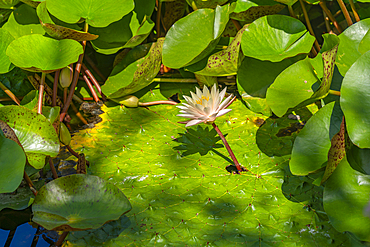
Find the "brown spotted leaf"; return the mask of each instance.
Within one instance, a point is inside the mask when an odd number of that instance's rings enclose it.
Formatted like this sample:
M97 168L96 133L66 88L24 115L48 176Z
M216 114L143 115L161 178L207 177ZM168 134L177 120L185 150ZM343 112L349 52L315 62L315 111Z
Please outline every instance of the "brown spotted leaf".
M321 181L322 185L332 174L345 155L345 119L344 116L340 127L340 131L335 135L333 137L331 141L331 146L328 153L328 161L324 175Z
M165 2L164 5L165 10L164 11L162 19L161 17L162 24L166 32L177 20L179 20L184 15L186 8L187 5L185 0L176 0L172 2Z
M19 141L15 133L11 127L5 122L1 120L0 121L0 128L4 134L5 137L14 141L23 149L23 147Z
M264 16L269 15L275 14L281 11L285 6L280 4L275 4L277 5L269 6L254 6L246 10L238 13L232 13L230 16L231 19L233 19L241 21L246 21L250 23L259 18Z
M54 24L41 22L41 24L45 31L52 37L59 40L62 39L72 39L78 41L89 41L97 39L100 36L84 32L83 32L75 30L61 26Z
M197 74L207 76L224 76L235 75L244 57L240 50L240 46L243 33L246 29L248 25L246 25L241 29L240 29L233 40L227 48L216 53L208 57L207 63L204 67L204 59L199 62L189 66L185 69Z
M162 61L162 50L164 38L159 38L156 43L153 44L147 56L142 63L138 64L138 66L133 76L131 83L108 96L112 100L119 102L122 97L129 95L136 92L149 85L158 73L160 69ZM107 87L111 85L104 85Z

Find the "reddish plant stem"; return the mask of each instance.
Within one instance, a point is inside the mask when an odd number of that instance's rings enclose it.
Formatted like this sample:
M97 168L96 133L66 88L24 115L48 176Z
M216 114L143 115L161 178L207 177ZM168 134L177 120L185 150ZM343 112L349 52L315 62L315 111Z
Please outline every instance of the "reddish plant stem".
M232 19L231 20L232 22L238 31L242 28L241 24L236 20Z
M20 101L7 87L0 82L0 87L14 102L18 105L20 105Z
M299 1L301 5L304 16L306 23L308 29L311 35L315 37L315 41L314 43L316 50L317 51L321 51L319 50L321 49L319 44L317 40L314 32L312 28L311 23L309 19L307 11L304 4L302 0L299 0ZM317 56L317 52L316 51L316 53Z
M322 8L329 18L331 20L338 31L340 33L344 32L343 31L342 27L339 24L336 20L335 18L327 7L324 1L321 0L319 4L321 8Z
M174 101L155 101L151 102L139 102L139 106L143 107L148 106L158 105L162 104L177 105L178 103Z
M80 157L78 153L73 150L69 145L66 145L66 146L70 153L76 157L77 158L79 158Z
M44 91L45 77L46 75L43 71L42 73L39 89L38 107L37 113L42 114L42 109L43 97Z
M343 1L341 0L337 0L338 3L345 17L346 21L348 25L349 26L353 25L353 23L348 11Z
M355 6L353 0L349 0L350 5L353 13L357 23L358 22L360 21L360 18Z
M81 66L84 55L85 54L81 54L75 67L74 77L72 82L68 96L60 115L60 121L63 121L65 116L66 116L69 106L72 100L72 99L78 79L81 69L82 66ZM86 43L86 41L83 41L82 44L85 49Z
M104 101L106 101L106 97L105 96L102 92L100 85L94 76L88 69L84 64L82 64L82 68L83 70L90 79L91 81L94 85Z
M105 81L106 79L106 78L97 67L90 57L89 58L86 54L85 56L85 60L88 62L91 67L102 80Z
M52 172L53 176L53 179L57 179L58 177L56 170L53 163L52 164L52 159L53 158L49 157L49 162L50 168Z
M64 88L63 91L63 100L64 106L66 104L68 92L68 88Z
M76 86L78 81L79 75L81 71L82 63L83 60L86 43L86 41L82 41L83 51L83 52L79 57L78 61L76 64L75 69L74 76L67 99L67 100L61 112L60 117L60 121L63 121L65 116L66 116L69 106L72 101L72 100ZM88 25L89 24L85 23L84 32L87 32L88 30Z
M31 190L36 197L37 193L36 189L35 189L33 184L31 180L25 171L24 172L24 178Z
M58 239L56 243L55 241L55 246L59 247L60 246L61 246L69 232L68 231L64 231Z
M83 79L84 79L89 89L90 90L95 101L98 102L99 100L99 98L96 93L92 85L92 84L86 74L85 71L82 71L83 75Z
M54 77L53 91L52 100L52 106L56 106L57 104L57 95L58 85L58 81L60 73L60 69L56 71Z
M212 125L216 131L218 133L230 155L238 171L243 171L233 152L230 147L224 136L215 123L212 123Z

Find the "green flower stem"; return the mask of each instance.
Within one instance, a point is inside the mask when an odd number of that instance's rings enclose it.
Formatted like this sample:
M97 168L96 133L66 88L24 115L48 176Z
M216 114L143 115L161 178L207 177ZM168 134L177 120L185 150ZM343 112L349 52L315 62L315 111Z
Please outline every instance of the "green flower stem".
M214 123L212 123L212 125L222 140L225 146L229 153L229 154L233 161L238 171L243 171L233 152L221 131L219 130L218 126Z
M288 5L288 9L291 17L296 18L294 11L291 5Z
M42 71L41 81L40 79L39 93L38 104L38 108L37 112L40 114L42 114L42 106L44 90L45 78L46 74L43 72Z
M352 9L354 16L356 20L357 23L358 21L359 23L360 19L359 15L355 7L353 0L349 0L350 5Z
M58 69L55 73L53 87L52 104L52 106L56 106L57 104L57 96L58 84L58 80L60 73L60 69Z
M339 24L336 20L335 18L327 7L324 1L322 0L321 0L319 4L320 6L324 11L337 29L339 33L342 33L343 31L342 27Z
M341 96L341 95L340 91L330 90L329 89L329 94L336 95L337 96Z
M353 25L353 23L351 19L348 11L343 1L341 0L337 0L338 3L345 17L346 21L348 25L349 26Z
M139 102L139 106L143 107L156 105L165 104L173 105L177 105L178 103L174 101L155 101L151 102Z
M311 25L310 20L308 16L308 14L304 4L302 0L299 0L299 1L301 5L304 16L306 23L308 29L311 35L315 37L315 41L314 43L317 53L316 51L316 56L318 51L319 53L320 49L321 49L319 44L317 40L314 32Z
M20 101L7 87L0 82L0 88L13 100L16 104L20 105Z

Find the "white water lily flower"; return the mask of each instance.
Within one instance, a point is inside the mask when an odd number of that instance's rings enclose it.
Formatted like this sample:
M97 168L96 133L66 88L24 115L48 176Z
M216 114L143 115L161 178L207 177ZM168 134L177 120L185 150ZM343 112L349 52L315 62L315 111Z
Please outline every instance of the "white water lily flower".
M182 114L176 115L180 117L190 118L190 120L186 122L186 127L195 125L204 122L202 123L214 122L216 118L225 114L232 110L230 109L225 109L230 102L233 96L232 94L225 100L222 102L226 92L226 86L220 93L216 86L216 84L214 84L210 92L206 86L203 87L203 92L198 88L196 88L196 95L191 91L191 97L187 96L183 96L187 103L183 103L183 106L177 106Z

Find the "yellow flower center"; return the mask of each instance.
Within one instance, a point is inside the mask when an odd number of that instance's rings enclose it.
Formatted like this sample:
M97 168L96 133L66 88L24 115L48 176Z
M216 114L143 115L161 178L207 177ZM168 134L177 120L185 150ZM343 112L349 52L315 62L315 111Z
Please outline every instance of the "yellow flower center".
M202 105L202 101L205 99L207 101L209 101L209 97L205 97L203 94L201 98L202 99L196 100L196 103Z

